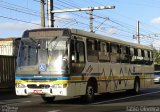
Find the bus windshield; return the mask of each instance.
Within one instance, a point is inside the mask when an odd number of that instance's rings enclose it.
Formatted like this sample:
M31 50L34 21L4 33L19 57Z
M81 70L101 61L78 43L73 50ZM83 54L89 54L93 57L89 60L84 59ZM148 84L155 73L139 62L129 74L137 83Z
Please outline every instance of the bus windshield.
M51 38L22 38L21 44L19 52L19 60L18 67L20 70L21 71L25 70L26 71L30 71L32 69L27 69L32 67L34 71L38 71L38 73L44 74L53 73L58 74L67 73L68 69L68 52L67 48L68 44L68 38L64 37L53 37ZM25 69L23 68L27 68Z

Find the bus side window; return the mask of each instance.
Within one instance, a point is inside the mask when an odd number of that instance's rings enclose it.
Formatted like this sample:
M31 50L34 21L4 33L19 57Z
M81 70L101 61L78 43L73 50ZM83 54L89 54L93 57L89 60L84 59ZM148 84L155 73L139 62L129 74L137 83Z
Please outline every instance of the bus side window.
M84 43L79 41L76 43L76 51L77 57L76 55L77 59L76 57L77 62L82 63L86 62L85 61L85 57L84 53L85 55L84 48Z
M106 43L107 42L100 41L100 49L98 53L99 55L99 61L104 62L110 61L109 60L109 53L107 49L108 47Z
M86 41L87 47L87 58L89 62L97 62L98 60L98 54L97 56L98 48L98 42L94 39L87 39L87 43Z
M148 62L146 63L149 65L153 64L153 56L152 51L147 51L148 58Z
M72 69L72 73L81 73L83 71L85 64L85 50L84 43L81 41L73 40L71 43L71 61L72 59L71 63Z
M130 48L130 52L131 62L130 60L131 64L136 64L136 54L138 54L134 52L136 52L136 49L131 47Z
M139 64L143 64L143 56L144 54L142 49L138 49L138 50L137 63Z
M149 63L149 58L148 51L146 50L144 50L144 62L147 66Z
M131 54L130 51L130 47L126 47L126 51L127 63L130 63L131 59L131 55L130 57Z
M121 49L121 45L117 45L117 50L116 59L117 61L116 62L120 63L121 59L120 61Z
M144 61L145 57L145 53L143 49L141 49L141 61L140 59L141 64L145 64L145 59Z
M130 63L130 59L131 61L130 56L130 48L126 46L121 46L121 56L120 54L121 59L121 63Z
M108 43L106 43L106 47L108 54L110 51L110 44Z
M115 44L111 43L111 53L110 54L111 62L117 62L119 58L119 53L117 52L118 50L118 46Z

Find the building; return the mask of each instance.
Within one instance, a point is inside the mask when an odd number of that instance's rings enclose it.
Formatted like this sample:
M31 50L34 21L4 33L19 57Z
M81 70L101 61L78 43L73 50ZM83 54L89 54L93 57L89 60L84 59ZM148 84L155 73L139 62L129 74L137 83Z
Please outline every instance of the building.
M16 58L18 51L18 47L20 42L20 38L1 38L0 41L0 92L5 90L6 91L13 90L15 85L15 74L16 62Z
M19 44L20 38L1 38L0 41L0 55L14 56L18 55L17 54Z

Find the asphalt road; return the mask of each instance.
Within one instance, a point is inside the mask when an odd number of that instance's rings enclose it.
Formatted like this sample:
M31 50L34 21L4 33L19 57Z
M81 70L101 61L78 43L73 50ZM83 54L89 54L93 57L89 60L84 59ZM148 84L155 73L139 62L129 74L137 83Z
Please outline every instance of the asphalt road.
M44 103L40 96L26 97L18 97L13 93L1 93L0 96L0 112L137 112L160 112L160 84L156 84L154 87L142 90L140 95L132 95L125 92L114 93L110 94L98 95L95 97L95 101L91 104L84 104L79 97L57 97L54 103L50 104Z

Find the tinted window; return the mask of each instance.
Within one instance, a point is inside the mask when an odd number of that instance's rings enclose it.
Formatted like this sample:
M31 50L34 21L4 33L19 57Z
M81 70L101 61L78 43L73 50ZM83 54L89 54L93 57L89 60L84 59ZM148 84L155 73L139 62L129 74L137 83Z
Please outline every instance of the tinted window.
M89 62L97 62L98 61L97 48L97 41L93 39L87 39L87 57Z
M85 47L83 42L81 41L76 40L72 40L71 43L71 72L74 73L81 73L83 71L85 64Z
M154 72L154 75L159 75L160 77L160 72Z
M99 42L100 44L100 49L98 53L99 57L99 61L104 62L109 61L109 53L107 49L109 49L108 43L107 45L106 42L101 41Z

